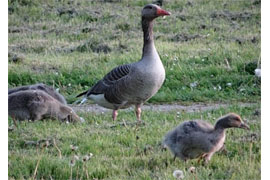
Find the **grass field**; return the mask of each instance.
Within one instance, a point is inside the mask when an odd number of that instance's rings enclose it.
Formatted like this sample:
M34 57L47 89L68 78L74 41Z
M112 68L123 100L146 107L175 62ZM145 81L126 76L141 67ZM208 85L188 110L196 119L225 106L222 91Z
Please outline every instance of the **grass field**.
M86 124L66 124L50 120L31 123L22 121L17 129L9 132L8 161L10 179L149 179L173 179L172 173L176 169L184 170L185 179L260 179L260 155L261 151L260 130L260 115L256 112L260 111L261 83L260 79L254 75L254 70L260 66L260 19L260 0L241 1L227 0L163 0L163 8L171 12L172 16L157 19L154 26L155 44L166 70L166 80L158 93L148 103L165 104L171 103L190 104L195 102L212 103L228 103L230 107L193 113L172 111L166 112L144 111L142 117L146 124L137 128L131 125L123 126L117 124L124 122L135 122L135 115L129 111L120 111L118 122L112 122L109 113L99 114L79 112L79 115L85 118ZM122 0L63 0L59 1L49 0L44 1L32 0L8 0L9 16L8 27L9 52L8 83L9 87L38 83L46 83L59 89L69 103L73 103L77 94L89 88L113 68L118 65L137 61L141 58L142 42L143 44L140 20L141 7L153 1L139 0L134 1ZM184 163L178 159L173 163L170 151L161 151L160 143L165 133L184 120L201 118L213 123L220 116L229 112L235 112L241 115L251 127L250 131L235 129L228 130L226 145L228 153L216 153L207 166L199 165L195 160ZM89 161L83 162L82 157L90 152L94 155ZM79 159L73 167L69 165L75 155L79 155ZM252 102L253 106L239 106L239 102ZM188 167L196 166L196 173L188 173ZM78 150L72 151L70 145L78 146ZM9 126L13 122L9 118Z
M142 116L143 120L146 124L138 127L130 125L124 126L120 125L124 120L127 124L135 122L134 113L122 111L119 115L119 120L113 124L109 112L101 115L80 113L86 120L86 124L66 124L55 121L43 121L31 123L25 122L19 124L19 128L9 132L9 177L16 179L26 179L36 177L37 179L68 179L72 177L74 179L95 179L173 179L172 173L176 169L184 170L185 179L219 179L233 179L237 180L260 179L260 116L254 115L255 111L260 108L259 103L249 107L240 107L236 104L226 108L222 108L212 111L206 111L198 113L175 112L163 112L145 111ZM240 129L228 129L226 142L227 154L221 153L216 153L208 165L204 166L197 163L197 159L185 162L178 160L172 162L173 156L169 151L161 151L161 142L164 134L184 120L193 119L204 119L212 123L219 117L229 112L238 112L247 122L250 126L252 130L248 131ZM72 168L69 163L74 157L75 154L80 158ZM83 162L83 157L91 152L93 156L89 161ZM192 166L196 167L196 174L188 173L188 168ZM69 145L77 146L78 150L72 151ZM48 147L42 148L46 141L48 141ZM35 177L35 168L38 167L36 173ZM41 142L38 146L36 142ZM61 151L61 159L59 154Z
M9 49L10 61L18 59L18 63L9 63L9 87L42 82L52 85L60 89L70 103L75 102L75 95L91 86L117 65L138 61L141 57L142 42L142 35L140 21L140 14L142 6L148 1L82 1L38 1L23 0L19 1L9 1ZM157 19L154 29L156 39L155 43L166 70L166 79L162 89L149 101L153 103L170 102L177 101L181 102L238 101L258 101L260 97L260 81L254 75L254 69L260 65L260 4L256 1L218 1L204 0L191 2L187 1L172 1L164 1L164 8L173 14L169 17Z

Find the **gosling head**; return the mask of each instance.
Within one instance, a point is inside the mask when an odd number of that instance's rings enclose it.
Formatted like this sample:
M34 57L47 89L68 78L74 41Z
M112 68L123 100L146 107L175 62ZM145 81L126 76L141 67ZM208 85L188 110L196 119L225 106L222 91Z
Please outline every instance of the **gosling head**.
M220 118L217 122L215 126L215 129L220 128L224 128L222 129L229 128L240 128L249 130L250 129L248 125L244 123L240 116L238 114L234 113L230 113Z

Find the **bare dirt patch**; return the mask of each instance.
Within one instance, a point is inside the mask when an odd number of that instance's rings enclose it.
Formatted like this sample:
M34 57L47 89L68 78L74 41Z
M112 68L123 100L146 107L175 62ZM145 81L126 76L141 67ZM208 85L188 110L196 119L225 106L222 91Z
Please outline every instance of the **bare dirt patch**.
M198 112L210 110L214 110L220 108L225 108L233 104L217 103L208 104L202 103L198 103L196 104L186 105L174 104L170 104L152 105L154 104L144 105L142 108L142 110L147 110L165 112L175 111L194 112ZM83 112L100 113L111 112L111 110L99 106L95 104L92 104L88 105L71 105L72 108L77 112ZM239 103L238 105L242 107L247 107L257 104L255 103ZM123 109L126 111L133 111L134 109L135 108L131 107L127 109Z
M171 38L171 41L180 42L185 42L199 38L203 37L202 36L198 34L192 35L187 34L183 33L182 34L178 34Z
M214 12L209 16L212 18L223 18L235 21L236 20L247 20L251 18L254 15L248 12L233 12L227 11L223 11L221 12Z

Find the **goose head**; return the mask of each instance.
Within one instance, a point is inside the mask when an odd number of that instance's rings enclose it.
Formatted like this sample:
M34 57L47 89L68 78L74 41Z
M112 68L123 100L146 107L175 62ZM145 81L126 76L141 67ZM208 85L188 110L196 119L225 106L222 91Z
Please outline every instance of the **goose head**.
M165 10L164 10L157 5L153 4L149 4L145 6L144 7L142 10L142 17L148 19L154 19L160 16L165 16L170 15L170 12L169 12Z
M217 122L215 126L217 128L237 128L248 129L249 131L249 126L243 122L243 121L239 115L234 113L230 113L220 118Z

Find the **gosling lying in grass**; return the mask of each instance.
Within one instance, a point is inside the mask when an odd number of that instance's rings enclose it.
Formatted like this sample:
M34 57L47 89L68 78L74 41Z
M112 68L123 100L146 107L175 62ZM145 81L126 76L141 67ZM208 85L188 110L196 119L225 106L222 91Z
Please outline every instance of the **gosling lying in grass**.
M8 100L8 114L14 119L22 121L23 120L30 120L34 121L39 120L46 118L55 118L62 121L75 122L83 121L83 119L78 116L72 109L66 105L61 103L57 100L45 92L40 90L26 90L15 92L9 95Z
M41 83L38 84L22 86L14 88L8 90L8 93L9 95L16 92L28 90L40 90L45 92L50 95L57 100L63 104L67 104L67 103L64 97L54 89L51 87L45 84Z
M214 153L220 150L224 146L225 138L225 128L238 128L249 129L248 125L243 122L240 116L234 113L230 113L218 119L214 126L207 122L198 120L192 121L186 121L182 123L174 129L172 131L168 132L164 139L163 144L171 150L174 155L174 159L177 157L185 161L189 159L200 158L199 161L203 158L206 165L209 162Z

